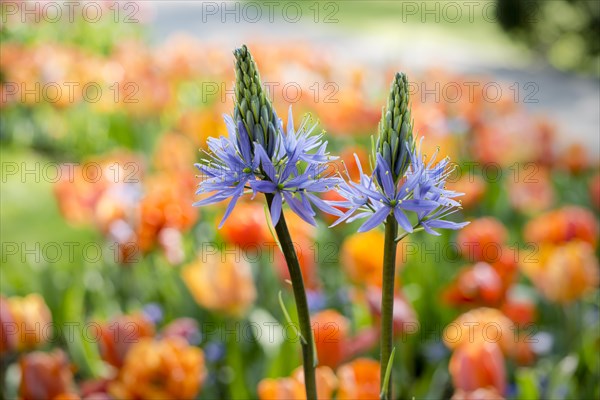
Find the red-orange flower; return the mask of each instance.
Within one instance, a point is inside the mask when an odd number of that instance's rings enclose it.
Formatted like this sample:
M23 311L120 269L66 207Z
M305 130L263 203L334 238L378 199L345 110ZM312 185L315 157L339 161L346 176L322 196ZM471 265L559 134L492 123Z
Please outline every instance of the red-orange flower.
M129 350L132 346L143 338L151 337L155 334L154 326L148 319L141 314L133 314L131 315L122 315L115 318L101 326L101 334L99 340L99 348L102 359L115 367L120 368L123 364Z
M343 361L347 354L348 346L348 338L350 326L348 319L334 310L324 310L312 316L311 321L313 329L319 364L335 368Z
M17 346L17 341L18 337L13 334L16 330L16 324L9 307L8 302L3 296L0 296L0 355L6 352L16 350Z
M502 280L496 271L490 264L483 262L479 262L472 266L462 269L457 276L444 293L444 299L449 303L453 305L495 305L500 302L504 294Z
M378 399L380 392L380 366L379 362L365 358L358 358L339 367L337 371L337 375L339 382L339 388L337 394L338 400L347 400Z
M199 348L190 346L183 338L171 337L158 341L148 338L143 338L132 346L119 373L118 379L109 385L109 392L114 398L123 399L194 399L201 389L205 379L206 371L203 352Z
M265 249L265 244L271 244L276 241L271 234L266 223L264 205L253 203L240 201L236 206L227 220L219 232L225 241L234 245L240 246L242 250L246 250L251 251L257 249L261 250Z
M480 261L484 261L493 262L497 260L499 249L506 241L508 237L508 233L504 225L499 221L492 217L484 217L473 221L458 233L457 240L459 246L464 257L473 262Z
M155 245L161 231L166 228L171 228L184 233L196 222L198 214L197 208L193 207L193 189L188 185L182 185L170 174L156 176L147 181L147 191L140 204L139 225L136 230L138 243L142 251L149 251Z
M492 387L499 393L504 393L506 385L506 374L503 355L498 344L491 342L477 341L475 342L466 344L457 348L451 357L449 365L449 371L452 378L455 389L470 392L474 391L478 389Z
M485 305L494 306L499 304L503 300L508 289L516 279L517 271L517 259L518 254L513 249L506 246L499 247L495 247L488 246L484 253L491 262L477 262L472 266L461 270L444 294L447 301L455 305Z
M78 398L72 393L73 381L73 375L66 354L60 350L54 350L52 353L34 352L21 357L19 363L21 371L21 381L19 389L19 394L22 400L39 400L43 399L56 400L70 398Z
M524 327L534 322L536 318L536 306L530 299L524 298L518 298L509 295L501 308L502 313L504 314L516 324L521 327Z

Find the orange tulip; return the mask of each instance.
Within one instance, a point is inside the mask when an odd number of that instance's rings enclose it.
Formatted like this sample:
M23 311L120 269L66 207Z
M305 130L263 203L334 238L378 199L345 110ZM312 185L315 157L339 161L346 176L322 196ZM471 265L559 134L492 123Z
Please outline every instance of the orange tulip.
M381 286L383 273L382 267L384 240L384 234L376 229L365 233L354 234L346 239L342 244L341 253L341 259L342 265L351 282L360 285L366 285Z
M599 280L599 265L592 246L586 242L575 240L559 246L542 246L536 260L522 263L521 268L525 275L529 277L538 289L548 300L560 303L567 303L578 299L598 286Z
M514 343L514 326L510 319L509 319L497 309L484 307L471 310L461 315L446 327L443 333L443 338L445 345L451 349L455 349L477 343L491 343L498 344L505 353L510 353Z
M17 328L7 300L2 296L0 296L0 355L7 352L16 350L18 342L18 337L16 334Z
M338 385L338 381L332 369L327 366L318 366L315 371L315 376L317 388L317 399L333 399L333 393ZM292 373L292 377L304 387L304 373L303 368L299 367Z
M213 311L222 312L235 317L241 317L252 304L257 296L250 266L241 256L236 261L232 255L226 255L219 252L213 253L207 252L199 256L197 260L183 269L181 274L186 285L194 298L199 305Z
M348 344L348 338L350 326L348 319L334 310L324 310L312 316L311 323L313 328L319 364L335 368L342 362L347 354Z
M472 262L481 261L493 262L496 261L501 247L506 241L508 237L508 232L502 223L493 217L484 217L473 221L458 233L457 241L463 255L467 259Z
M189 346L183 338L171 337L158 341L148 338L143 338L132 346L128 353L117 380L109 384L109 392L114 398L153 399L192 399L196 397L203 385L206 374L204 355L200 348Z
M497 272L490 264L483 262L479 262L472 266L461 270L457 276L444 293L444 297L446 301L453 305L495 305L499 303L504 295L504 290L501 279Z
M523 173L524 176L517 180L513 177L509 178L508 187L509 201L513 207L518 211L530 215L538 213L551 207L555 197L549 171L543 168L541 169L532 170L533 172Z
M301 366L293 372L291 377L277 378L276 379L268 378L261 380L257 389L259 400L305 400L306 396L304 384L303 371ZM317 395L318 399L329 400L333 398L333 393L337 386L337 378L331 369L326 366L320 366L316 368L315 373L317 388Z
M139 224L136 230L138 244L142 251L148 251L152 249L163 229L169 228L184 232L191 228L196 221L198 216L197 208L193 207L193 186L186 185L184 181L180 181L170 174L156 175L146 181L147 191L139 206Z
M516 324L521 327L527 326L535 321L536 315L536 311L535 304L531 300L523 298L514 298L509 296L501 308L502 313L504 314Z
M519 254L517 249L507 246L503 246L498 249L499 254L496 256L490 256L495 259L490 263L501 279L504 291L506 291L514 282L517 277L518 271L518 264L519 258L524 259L530 254L526 253Z
M131 315L121 315L102 325L101 334L99 340L99 348L102 359L115 367L120 368L123 364L128 352L133 345L143 338L151 337L155 334L154 326L150 321L141 314L135 314Z
M51 339L52 329L51 330L52 316L43 298L38 294L30 294L24 297L11 297L7 299L8 306L14 325L10 326L5 326L8 336L7 340L16 344L16 350L20 351L34 348L41 345Z
M339 387L337 397L340 400L347 400L378 399L380 392L380 366L379 362L365 358L358 358L339 367L337 371L337 375L339 383Z
M70 398L78 398L71 391L74 385L72 371L66 355L62 350L55 350L51 353L33 352L21 357L19 363L21 371L21 380L19 389L19 393L22 400L43 400L41 399L56 400Z
M491 387L501 394L505 392L506 382L506 375L503 355L498 344L490 342L483 342L479 341L466 344L457 348L451 357L449 365L449 371L452 378L455 389L470 392L474 391L478 389Z
M587 242L595 247L598 241L599 225L593 213L586 209L576 206L566 206L559 209L548 212L528 222L524 229L524 233L525 239L529 242L553 244L557 244L567 242L576 239Z
M266 244L274 243L275 241L269 230L266 221L264 205L256 203L244 202L239 202L219 232L223 239L227 242L241 247L242 250L252 250L256 248L264 249Z
M257 389L259 400L289 400L306 399L305 389L303 384L292 378L287 377L285 378L281 378L273 379L269 378L261 380Z

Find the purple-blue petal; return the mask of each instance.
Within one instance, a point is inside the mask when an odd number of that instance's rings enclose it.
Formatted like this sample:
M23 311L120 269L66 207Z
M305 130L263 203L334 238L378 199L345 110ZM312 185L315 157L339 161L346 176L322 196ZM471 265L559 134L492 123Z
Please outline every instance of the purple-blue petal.
M291 194L287 192L283 192L283 195L286 201L294 213L295 213L300 217L307 222L312 225L317 225L313 217L313 210L308 210L304 209L302 203L295 199Z
M402 210L398 207L397 206L394 210L394 216L400 227L406 231L407 232L412 233L413 229L412 225Z
M370 230L382 224L385 220L391 211L390 207L382 207L374 213L364 224L359 227L358 232L365 232Z
M271 204L271 208L270 212L273 226L276 226L279 221L282 210L282 199L281 194L277 193L273 198L273 200Z

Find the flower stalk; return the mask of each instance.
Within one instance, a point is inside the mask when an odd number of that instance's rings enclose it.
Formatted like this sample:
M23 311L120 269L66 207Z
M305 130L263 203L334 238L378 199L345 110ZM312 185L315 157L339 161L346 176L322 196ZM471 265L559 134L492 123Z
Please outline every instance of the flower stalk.
M296 252L283 214L282 213L275 227L275 231L288 267L294 295L300 328L300 332L303 338L301 342L303 358L304 380L307 400L317 400L315 369L316 365L316 358L314 342L306 293L302 274ZM274 194L266 193L267 203L271 211Z
M381 362L380 377L381 386L385 383L385 376L391 356L393 348L393 315L394 301L395 279L395 267L397 247L396 237L398 232L398 225L393 215L388 215L385 225L385 233L382 290L381 308L382 312L381 321L381 343L380 358ZM381 387L381 400L386 400L391 397L392 389L392 372L390 371L386 388Z

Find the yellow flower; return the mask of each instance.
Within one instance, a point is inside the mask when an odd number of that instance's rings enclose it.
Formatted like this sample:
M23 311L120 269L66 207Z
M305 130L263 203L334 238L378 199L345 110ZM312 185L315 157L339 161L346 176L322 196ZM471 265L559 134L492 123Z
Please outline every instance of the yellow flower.
M182 278L198 304L212 311L222 312L240 318L256 299L256 291L249 264L245 261L242 254L227 254L203 252L195 262L185 267L182 271Z
M353 283L358 284L381 286L382 282L382 267L384 243L384 236L382 232L374 230L364 233L354 234L345 240L342 246L341 253L342 266L350 279Z
M537 288L548 300L560 303L566 303L576 300L592 289L598 286L599 280L599 265L592 246L586 242L575 240L559 246L541 246L535 260L521 263L521 269L532 281Z
M7 335L15 337L16 349L20 351L34 348L48 341L51 337L52 333L51 324L52 320L50 311L47 306L43 298L38 294L30 294L24 297L14 297L8 298L8 308L12 317L14 324L11 329L7 327Z

